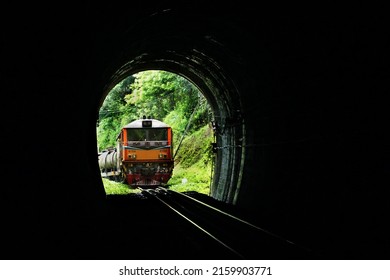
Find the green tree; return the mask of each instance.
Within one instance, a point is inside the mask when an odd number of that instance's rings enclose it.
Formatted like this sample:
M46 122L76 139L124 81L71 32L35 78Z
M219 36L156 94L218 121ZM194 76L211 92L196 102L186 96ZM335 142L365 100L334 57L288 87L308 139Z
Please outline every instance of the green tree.
M99 111L99 117L97 131L98 139L98 143L99 151L109 147L114 147L116 143L116 139L124 120L129 113L133 108L129 108L124 100L125 95L131 91L130 86L134 81L134 77L130 76L119 83L112 89L106 97Z

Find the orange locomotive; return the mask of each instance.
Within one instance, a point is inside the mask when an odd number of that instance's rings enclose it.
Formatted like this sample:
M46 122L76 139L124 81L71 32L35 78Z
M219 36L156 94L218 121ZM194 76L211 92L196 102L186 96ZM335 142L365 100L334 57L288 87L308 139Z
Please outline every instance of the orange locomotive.
M143 119L136 120L124 126L118 136L116 148L106 150L99 154L99 166L102 177L124 182L133 188L140 187L147 188L165 185L171 177L174 165L172 140L173 140L172 128L166 124L158 120L144 117Z

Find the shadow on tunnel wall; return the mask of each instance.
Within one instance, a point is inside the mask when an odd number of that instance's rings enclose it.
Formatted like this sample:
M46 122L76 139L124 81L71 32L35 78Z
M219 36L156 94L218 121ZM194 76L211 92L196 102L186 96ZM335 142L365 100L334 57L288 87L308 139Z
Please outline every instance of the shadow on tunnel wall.
M389 175L387 130L389 113L386 97L389 91L389 58L386 26L387 20L379 17L356 18L272 17L254 12L251 6L237 6L230 2L222 7L185 7L181 5L146 7L141 4L132 6L131 18L123 9L95 5L67 11L66 16L59 16L53 12L41 16L20 14L14 16L30 18L15 29L5 31L3 36L6 58L2 59L3 85L3 112L3 184L1 214L5 241L11 245L1 252L1 258L35 258L40 250L59 259L71 251L73 256L82 255L82 249L74 244L82 243L91 250L96 250L97 235L102 229L101 219L105 214L105 195L97 167L95 125L98 107L106 80L121 64L121 37L134 22L148 24L149 14L166 9L176 11L169 15L188 13L199 18L199 22L186 22L197 32L196 36L207 35L212 32L232 54L215 53L240 94L245 125L244 166L235 196L235 205L264 227L319 251L330 259L389 259L390 248L387 222L389 218ZM212 17L213 21L230 22L223 31L203 23ZM191 34L177 34L178 40L194 39ZM140 49L150 38L137 42ZM246 36L240 37L240 29Z

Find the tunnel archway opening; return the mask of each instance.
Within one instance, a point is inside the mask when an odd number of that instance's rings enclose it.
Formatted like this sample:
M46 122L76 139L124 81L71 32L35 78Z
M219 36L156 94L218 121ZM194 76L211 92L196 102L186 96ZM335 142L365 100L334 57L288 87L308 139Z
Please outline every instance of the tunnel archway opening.
M214 163L214 155L213 146L215 137L213 124L215 120L208 102L202 93L196 86L186 79L171 72L154 70L139 72L124 79L109 92L99 110L99 120L97 126L99 165L103 182L107 195L130 194L141 192L136 186L145 179L151 179L149 187L154 188L154 183L160 180L160 185L176 191L187 192L196 192L209 195ZM131 128L127 133L122 130L142 118L151 119L154 125L159 126L163 124L169 127L167 132L162 128ZM166 170L165 163L172 159L174 163L168 173L162 174L160 170ZM122 133L126 133L128 143L122 145L123 139L119 137ZM160 137L148 138L160 131ZM133 159L127 159L127 153L132 153ZM158 154L158 150L164 153L164 157ZM143 149L150 144L152 149ZM144 162L148 158L150 162Z
M183 25L170 21L163 15L154 15L140 30L135 26L129 30L121 46L120 55L111 63L110 68L106 70L105 79L100 99L102 103L109 92L116 84L125 78L136 73L149 70L159 70L171 72L183 77L195 85L208 101L214 117L216 143L214 147L216 151L213 176L210 194L213 198L229 203L235 203L239 190L244 163L245 129L239 89L232 75L231 68L237 63L237 59L229 49L229 46L222 43L212 34L208 35L200 34L190 26L184 26L188 19L183 19ZM153 26L165 25L157 31Z

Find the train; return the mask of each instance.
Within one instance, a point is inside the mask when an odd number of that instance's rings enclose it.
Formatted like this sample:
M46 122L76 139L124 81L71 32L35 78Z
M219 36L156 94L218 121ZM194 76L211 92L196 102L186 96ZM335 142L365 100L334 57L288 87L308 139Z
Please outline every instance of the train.
M113 148L109 148L98 153L98 160L101 177L115 181L124 183L130 186L130 188L155 188L166 185L171 178L174 166L173 151L173 134L172 127L162 121L148 117L143 116L142 119L135 120L122 127L116 139L116 146Z

